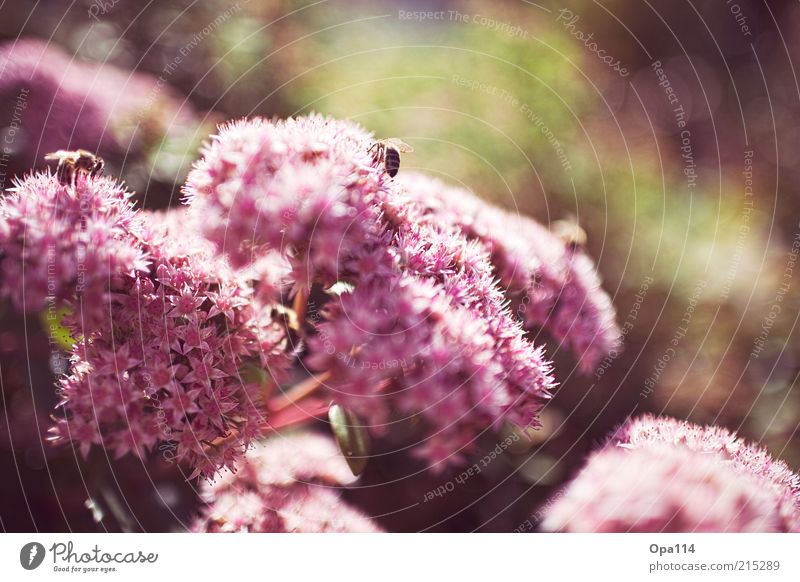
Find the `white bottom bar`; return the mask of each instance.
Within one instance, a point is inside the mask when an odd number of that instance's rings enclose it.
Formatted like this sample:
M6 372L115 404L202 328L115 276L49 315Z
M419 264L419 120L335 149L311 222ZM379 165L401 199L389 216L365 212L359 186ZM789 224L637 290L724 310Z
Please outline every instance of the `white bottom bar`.
M488 581L516 579L547 580L597 579L598 574L618 581L665 580L800 580L800 534L625 534L589 535L543 534L386 534L370 535L348 534L206 534L0 534L0 571L3 580L97 579L140 582L147 577L162 581L171 575L184 579L195 574L205 581L240 579L245 576L263 580L379 581L484 580ZM34 570L24 568L38 562Z

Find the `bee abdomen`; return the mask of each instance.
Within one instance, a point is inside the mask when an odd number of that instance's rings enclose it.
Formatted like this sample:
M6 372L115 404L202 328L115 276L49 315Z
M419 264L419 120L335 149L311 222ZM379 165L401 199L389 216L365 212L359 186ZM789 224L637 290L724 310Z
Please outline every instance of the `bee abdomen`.
M385 159L384 164L386 173L391 177L394 177L398 173L400 165L400 156L399 152L395 149L388 147L387 146L385 154Z

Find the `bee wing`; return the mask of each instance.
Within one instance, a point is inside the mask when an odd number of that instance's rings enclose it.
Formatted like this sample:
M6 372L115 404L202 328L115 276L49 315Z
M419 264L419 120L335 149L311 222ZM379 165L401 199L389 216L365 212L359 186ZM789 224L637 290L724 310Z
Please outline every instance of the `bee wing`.
M49 153L44 156L45 161L46 160L59 160L67 155L69 153L65 150L59 150L56 152Z
M401 140L395 138L391 138L386 140L396 149L401 153L410 153L414 151L413 147L409 145Z

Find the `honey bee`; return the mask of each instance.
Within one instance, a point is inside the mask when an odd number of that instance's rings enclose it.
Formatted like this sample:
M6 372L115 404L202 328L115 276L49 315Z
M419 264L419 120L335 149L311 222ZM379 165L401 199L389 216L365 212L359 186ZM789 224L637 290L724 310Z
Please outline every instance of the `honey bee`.
M563 241L568 248L572 250L584 249L587 242L587 234L584 229L580 227L574 219L570 219L558 220L552 223L550 229L553 234Z
M56 173L59 182L63 185L75 187L78 174L82 174L91 177L93 177L101 173L104 166L103 159L91 152L83 149L79 149L74 151L61 150L46 155L45 160L57 160L58 162Z
M400 140L395 138L389 138L375 141L367 152L373 154L373 159L374 163L383 163L385 172L391 177L394 177L398 173L400 165L400 153L409 153L414 151L412 147Z

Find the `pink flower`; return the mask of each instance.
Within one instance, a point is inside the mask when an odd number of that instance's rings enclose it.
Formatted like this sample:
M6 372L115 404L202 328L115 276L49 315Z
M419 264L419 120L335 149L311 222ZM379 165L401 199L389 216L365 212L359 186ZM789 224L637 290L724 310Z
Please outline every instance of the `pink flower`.
M327 438L310 433L275 436L247 453L247 461L236 474L225 474L216 483L203 485L202 495L207 505L191 529L203 532L378 532L382 529L365 515L342 500L337 489L353 481L349 468L333 442Z
M195 475L210 477L224 467L233 468L253 441L269 431L262 386L241 371L250 364L266 370L271 384L280 380L289 362L285 352L285 329L270 317L271 306L253 299L251 286L216 256L211 245L199 237L185 210L148 215L140 239L153 261L147 272L130 274L117 279L105 308L108 315L99 327L85 329L78 318L68 318L75 337L84 337L74 352L72 373L61 381L62 400L53 439L76 442L85 456L91 444L101 444L119 457L129 453L142 456L157 449L167 457L189 464Z
M453 305L445 292L436 283L406 275L400 278L390 291L369 285L357 287L352 294L343 295L337 305L331 307L310 346L312 353L309 365L333 372L327 385L335 400L368 421L372 432L380 434L388 428L392 411L423 420L425 442L414 453L430 461L434 470L441 471L448 465L460 463L479 435L510 420L528 427L549 396L552 380L542 354L523 341L501 345L489 320L479 317L462 306ZM511 361L516 368L505 365Z
M767 450L753 443L748 443L732 432L724 428L713 426L702 427L688 422L665 417L654 417L650 415L645 415L636 419L630 420L621 426L612 437L612 442L627 448L646 447L649 443L662 442L683 447L705 454L713 454L732 466L736 471L756 476L759 480L763 488L770 489L780 501L780 508L782 527L789 531L800 531L800 477L783 461L773 459Z
M565 531L709 531L713 532L800 531L800 479L783 462L773 460L765 450L755 445L746 443L727 430L717 427L702 427L674 419L645 416L628 422L619 429L605 447L591 456L585 467L548 509L543 525L543 529Z
M16 115L18 127L11 136L14 151L9 164L12 171L20 174L28 169L45 167L44 155L62 149L90 149L110 161L125 162L126 168L147 158L148 148L153 142L163 147L165 138L181 135L187 127L194 130L198 123L195 112L185 99L154 76L121 69L107 63L100 64L85 61L67 53L55 44L31 38L22 38L0 44L0 99L14 107L5 107L0 119L0 125L7 126Z
M130 199L131 194L110 178L79 178L75 189L61 185L55 177L47 173L29 175L16 183L15 188L0 200L0 296L8 297L21 311L34 312L48 308L55 312L57 307L68 306L90 326L106 315L110 290L122 276L132 276L147 269L146 252L134 235L141 227Z
M750 475L738 473L714 457L689 450L660 444L644 449L625 450L618 448L604 449L592 456L586 466L549 510L542 526L545 530L576 532L770 532L781 531L780 517L774 497L768 491L761 489L759 481Z
M354 290L339 297L331 295L322 311L325 321L315 321L317 333L308 340L310 367L332 373L325 384L335 399L362 417L376 434L385 430L392 414L419 415L425 422L425 444L415 450L440 470L448 463L459 462L481 432L497 428L507 420L526 426L532 425L553 384L549 364L508 310L503 289L495 282L489 257L481 242L468 240L458 228L424 221L422 209L407 199L369 154L371 137L356 125L316 115L272 123L258 119L225 126L190 175L185 191L195 213L203 216L205 235L238 264L245 265L265 252L278 252L290 263L295 289L326 288L347 281Z
M575 354L583 371L588 373L605 356L619 347L620 331L615 321L616 314L610 298L602 288L593 264L584 252L569 245L530 218L492 206L468 191L413 172L404 172L397 178L406 198L416 203L420 210L414 220L457 228L471 240L480 242L490 255L494 269L528 329L541 327Z
M253 262L267 247L291 258L294 279L298 285L309 284L312 279L332 284L349 273L349 262L371 241L376 241L379 234L374 207L370 203L380 185L380 178L368 165L369 136L356 125L316 115L271 123L263 119L245 120L223 126L189 176L184 190L194 212L203 217L202 232L238 266Z

